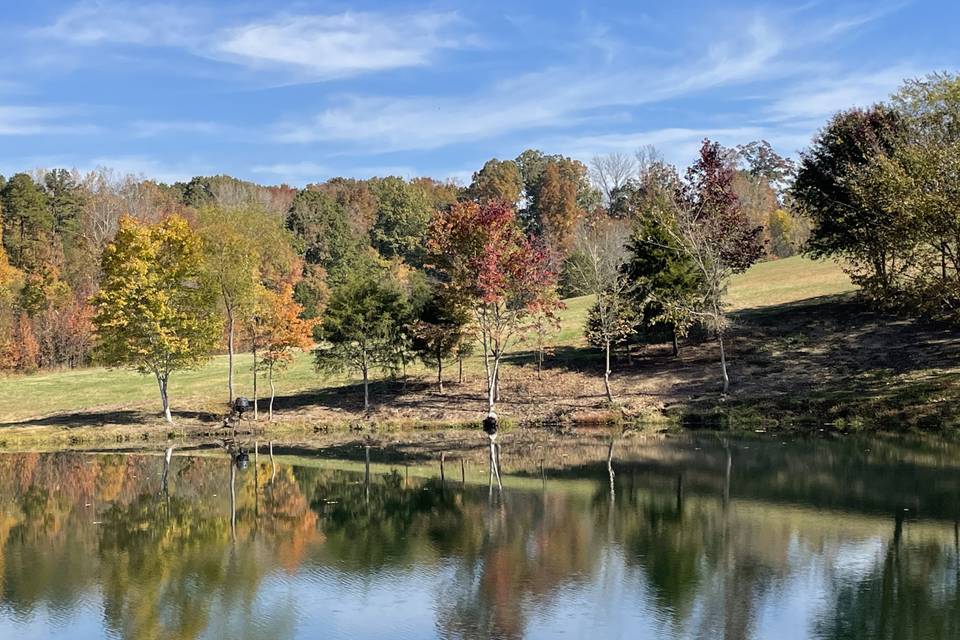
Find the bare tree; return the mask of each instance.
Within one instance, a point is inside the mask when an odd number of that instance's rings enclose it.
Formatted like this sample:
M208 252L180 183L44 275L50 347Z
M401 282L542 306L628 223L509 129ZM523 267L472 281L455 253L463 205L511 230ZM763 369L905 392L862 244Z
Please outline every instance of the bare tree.
M604 155L595 155L590 162L590 173L593 181L603 194L605 202L610 203L617 190L623 187L629 180L635 176L637 166L634 158L622 153L617 152Z
M120 196L117 177L110 170L100 168L85 175L80 182L89 195L85 200L80 232L93 259L98 258L106 246L116 235L120 218L126 211L123 200Z
M611 346L625 340L633 330L634 320L632 308L626 299L632 285L623 268L628 258L626 246L630 235L629 224L625 221L612 219L602 215L594 215L580 223L575 236L575 247L584 259L570 262L573 277L582 290L594 296L596 301L590 311L586 328L586 335L591 344L603 348L605 355L604 383L607 399L612 402L614 397L610 386L611 364Z
M647 182L652 173L656 173L659 167L664 164L662 154L652 145L646 145L636 150L634 156L635 158L636 176L642 186Z

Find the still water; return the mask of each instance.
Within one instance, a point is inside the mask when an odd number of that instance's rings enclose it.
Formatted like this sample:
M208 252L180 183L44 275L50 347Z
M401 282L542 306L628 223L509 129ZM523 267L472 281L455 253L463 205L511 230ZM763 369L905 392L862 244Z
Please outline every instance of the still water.
M931 443L906 446L868 440L729 440L706 436L653 442L620 442L614 450L612 488L603 442L517 451L503 444L504 490L488 486L485 467L468 463L463 483L458 459L448 457L444 483L434 460L375 464L366 482L363 465L303 455L266 457L238 471L224 451L174 454L163 491L164 456L151 454L1 454L0 464L0 638L728 638L960 638L960 571L956 522L960 505L960 449Z

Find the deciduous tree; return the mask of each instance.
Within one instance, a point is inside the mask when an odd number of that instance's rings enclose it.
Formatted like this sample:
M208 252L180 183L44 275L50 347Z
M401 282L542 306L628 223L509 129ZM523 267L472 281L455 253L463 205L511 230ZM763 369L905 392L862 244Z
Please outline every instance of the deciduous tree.
M180 216L172 216L157 225L147 226L128 218L121 219L116 237L106 248L103 255L101 288L94 298L98 348L103 361L110 366L127 366L155 376L160 391L163 413L168 422L172 422L168 391L169 378L173 371L195 367L206 360L217 339L220 323L215 313L216 292L205 284L202 241Z
M730 275L744 271L758 259L764 250L759 240L761 228L750 224L739 208L737 197L732 186L734 171L728 154L719 144L704 140L698 160L688 169L685 188L675 192L652 211L661 227L671 240L671 244L686 256L695 269L699 286L698 295L693 299L663 300L665 307L679 307L682 311L699 317L716 335L719 344L724 394L729 390L729 378L723 339L727 324L725 296Z
M292 258L288 240L280 225L280 220L257 207L248 207L227 209L208 205L198 210L199 228L205 256L205 276L218 291L224 315L228 360L227 388L229 406L233 403L234 360L236 327L252 312L256 302L258 287L267 273L282 271L290 265Z
M424 298L416 304L413 313L415 320L413 326L413 347L426 365L435 367L437 372L437 386L440 393L444 393L443 382L443 362L452 355L465 339L466 327L469 321L469 316L467 311L456 297L439 287L432 287Z
M590 310L587 324L584 328L585 334L591 344L602 349L605 355L604 388L608 401L613 402L613 395L610 384L611 366L611 346L626 341L633 331L635 316L628 299L632 283L625 269L628 257L626 246L629 236L627 222L610 218L598 211L580 223L575 240L577 252L585 258L576 263L575 276L581 291L588 293L594 297L594 302Z
M527 328L530 314L542 305L555 285L555 274L550 268L546 252L528 239L519 226L514 209L510 204L502 201L490 201L482 205L472 202L459 203L436 217L431 227L428 247L432 264L444 277L444 283L450 293L469 307L482 342L487 385L488 410L492 411L497 400L501 365L504 355L510 351Z
M290 283L284 283L278 292L264 287L260 290L256 311L248 322L248 333L253 354L254 390L254 413L256 418L258 413L256 376L258 369L266 371L270 388L270 398L268 408L268 418L272 421L274 401L276 391L275 374L287 368L293 360L295 350L305 351L313 345L312 332L318 320L301 318L303 307L294 300L294 289ZM261 360L257 360L257 355L261 353Z
M519 200L521 196L523 185L521 174L516 162L509 160L501 161L495 158L486 162L482 168L473 174L472 181L467 192L470 198L480 203L484 203L491 200L502 200L515 205Z

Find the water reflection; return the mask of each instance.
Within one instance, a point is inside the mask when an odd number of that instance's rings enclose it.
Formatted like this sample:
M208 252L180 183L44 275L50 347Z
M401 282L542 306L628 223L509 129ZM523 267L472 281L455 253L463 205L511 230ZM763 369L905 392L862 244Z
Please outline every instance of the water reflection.
M154 455L9 454L0 456L0 625L1 637L249 638L366 637L520 638L524 637L805 638L960 638L960 567L956 519L960 488L957 451L947 446L898 447L880 442L732 441L706 439L651 443L599 441L567 452L567 468L545 472L542 452L526 463L519 452L510 458L530 473L503 476L504 491L491 494L488 476L476 483L443 481L439 467L399 466L387 473L308 459L260 459L258 446L246 470L228 455Z

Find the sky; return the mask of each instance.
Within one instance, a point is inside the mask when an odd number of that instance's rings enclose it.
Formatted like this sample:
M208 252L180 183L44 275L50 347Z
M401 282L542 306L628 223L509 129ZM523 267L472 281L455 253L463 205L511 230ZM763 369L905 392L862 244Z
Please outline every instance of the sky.
M796 156L834 111L883 100L906 79L937 71L956 72L960 62L960 1L939 1L754 3L675 0L671 2L443 1L410 4L397 2L150 2L0 0L0 175L38 168L66 167L84 171L105 167L167 182L224 173L266 184L302 185L340 175L361 178L377 175L429 176L469 183L471 174L490 158L512 158L528 147L589 161L592 156L654 144L666 159L682 167L690 163L704 136L729 146L764 138L785 155Z

